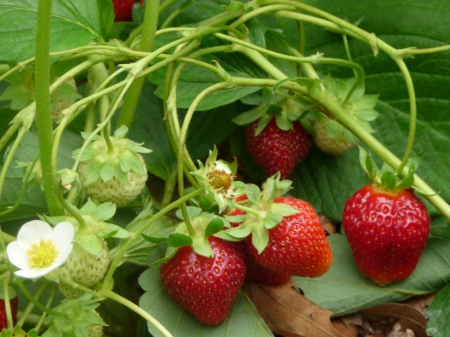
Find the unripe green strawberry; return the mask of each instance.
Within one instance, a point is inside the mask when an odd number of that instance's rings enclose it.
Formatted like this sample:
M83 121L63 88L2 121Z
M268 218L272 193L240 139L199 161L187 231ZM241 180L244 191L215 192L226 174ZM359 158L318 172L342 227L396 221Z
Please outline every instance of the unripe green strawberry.
M357 142L353 142L348 139L344 132L344 128L342 126L340 132L336 135L330 135L330 133L327 129L327 124L337 123L326 117L321 117L315 121L313 125L314 133L314 141L317 147L324 152L333 155L342 155L344 154L357 145Z
M77 283L86 287L91 287L103 279L108 269L110 261L109 249L108 248L105 241L103 239L103 248L98 255L94 255L88 252L77 243L74 243L74 248L65 265L60 270L61 275ZM60 291L68 298L77 298L84 294L83 290L76 289L64 283L60 283Z
M84 162L79 164L78 172L80 180L87 194L101 203L108 202L112 202L119 207L124 206L135 199L141 192L145 186L147 179L147 174L143 174L132 171L128 171L128 185L123 185L115 176L106 182L99 178L94 183L86 184L87 179L86 175L86 171L88 163ZM140 154L136 154L141 162L143 170L146 169L145 163L143 158Z
M414 194L411 189L397 191L382 189L374 183L363 187L347 200L343 214L343 226L357 265L364 275L381 285L404 280L413 272L424 249L427 241L430 229L430 218L424 205Z
M99 337L103 336L103 330L104 330L102 325L92 325L87 328L88 332L88 337ZM98 316L100 316L94 309L93 312L94 313Z
M115 203L119 207L124 206L136 198L141 192L145 186L147 178L147 170L145 162L140 153L148 153L152 151L128 139L124 138L127 132L127 128L124 125L114 132L114 136L108 136L108 143L104 138L97 135L93 136L94 141L80 154L80 149L73 152L73 156L81 161L78 169L78 173L80 181L83 187L89 195L100 203L111 202ZM87 133L82 135L86 138L90 137Z
M61 117L61 113L63 110L68 108L75 103L77 97L72 94L66 94L64 95L58 94L58 89L52 98L52 118L53 122L58 122ZM71 87L76 92L76 83L74 78L70 77L65 83L67 88L67 85Z

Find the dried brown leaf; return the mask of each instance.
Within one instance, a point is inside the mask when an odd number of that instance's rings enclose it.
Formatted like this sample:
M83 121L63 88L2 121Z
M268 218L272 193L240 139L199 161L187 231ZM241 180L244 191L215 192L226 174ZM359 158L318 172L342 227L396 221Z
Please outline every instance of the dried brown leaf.
M270 286L256 283L248 282L244 285L244 290L250 298L270 329L276 334L287 336L318 337L347 337L340 334L333 326L330 319L332 312L325 309L312 302L298 292L296 284L290 281L282 285L276 286Z
M403 332L410 328L414 333L416 337L427 337L426 331L426 326L427 320L421 312L414 307L408 305L397 303L384 303L371 308L361 310L361 313L371 321L392 320L401 325Z

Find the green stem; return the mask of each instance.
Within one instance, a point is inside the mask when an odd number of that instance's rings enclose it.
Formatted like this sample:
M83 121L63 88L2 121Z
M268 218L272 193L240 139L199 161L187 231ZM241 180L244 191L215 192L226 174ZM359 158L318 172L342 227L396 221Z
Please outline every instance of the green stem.
M417 120L417 113L416 96L412 79L408 69L403 59L398 58L394 58L402 73L406 83L410 102L410 122L408 142L403 159L399 166L397 168L396 173L399 174L407 164L411 154L413 147L415 137Z
M41 158L41 162L43 174L43 179L45 195L49 211L52 216L60 215L64 214L63 208L55 194L59 193L53 183L53 178L51 175L51 152L53 144L52 131L52 124L50 98L50 74L49 70L50 64L50 34L51 18L52 0L39 0L37 12L36 39L35 79L36 81L35 91L36 101L36 120Z
M178 185L179 195L183 197L184 191L184 169L185 145L187 136L187 132L194 113L198 105L206 96L215 91L225 89L231 86L226 82L221 82L207 88L200 93L194 100L190 106L188 110L184 119L182 127L180 132L178 146ZM196 232L189 220L188 214L187 212L185 203L182 203L182 209L183 215L188 232L191 237L196 237Z
M147 0L145 8L145 14L142 26L142 32L140 40L139 51L147 52L151 52L153 48L159 13L158 12L160 0ZM134 81L124 99L116 126L118 129L121 125L125 125L129 129L131 125L137 106L143 85L146 79L145 77L140 77Z
M173 337L171 333L158 321L146 311L134 303L123 297L109 290L106 290L101 293L105 296L123 305L136 313L145 319L157 329L163 336L168 337Z
M162 209L139 227L135 229L131 237L126 240L122 240L119 245L112 261L110 267L106 276L104 284L111 284L113 277L114 272L121 262L127 250L133 243L136 239L140 237L145 230L153 223L159 219L167 213L173 209L179 206L184 202L193 198L203 192L204 192L204 188L200 188L178 199Z
M42 311L54 316L69 318L68 314L49 309L44 306L36 300L34 296L29 293L29 292L23 284L24 283L20 280L16 280L16 284L17 284L19 288L23 293L36 307Z
M35 306L33 302L30 302L25 309L20 319L18 320L17 325L19 326L23 326L24 322L25 323L28 316L31 313ZM36 292L33 297L37 302L46 288L47 286L46 282L42 282L39 286Z
M56 287L54 286L52 286L52 290L50 295L48 299L46 304L46 308L50 308L51 305L55 297L56 293ZM42 327L47 316L47 313L44 312L41 317L38 323L36 324L35 328L38 332L39 331L41 327Z
M291 11L295 9L296 8L290 5L285 5L271 4L273 5L268 5L263 7L257 8L250 11L241 16L235 21L231 24L230 25L231 28L235 28L247 21L251 19L260 15L269 14L269 13L278 11L283 10Z
M12 329L14 327L12 314L11 309L11 305L9 295L9 287L8 282L6 278L3 278L2 282L3 284L3 289L4 299L3 297L4 308L6 315L7 327L8 329Z
M20 128L21 124L20 122L13 122L3 136L1 137L0 142L0 152L19 128Z

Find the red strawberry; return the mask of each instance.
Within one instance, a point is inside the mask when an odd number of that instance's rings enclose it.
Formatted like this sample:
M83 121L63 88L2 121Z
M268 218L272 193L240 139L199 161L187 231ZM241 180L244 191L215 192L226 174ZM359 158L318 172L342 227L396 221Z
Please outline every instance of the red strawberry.
M374 185L366 185L347 200L343 214L343 225L357 265L362 272L376 283L383 285L393 282L404 280L412 273L416 266L427 241L430 229L430 218L424 205L414 194L410 188L399 192L384 190Z
M276 123L276 119L274 117L261 132L255 137L255 131L259 123L259 119L246 127L246 141L249 152L251 156L262 169L267 176L271 176L278 172L281 174L281 180L290 176L294 169L304 158L310 150L312 145L312 137L302 126L298 121L293 122L293 129L286 131L279 128Z
M179 249L174 257L161 265L161 277L163 285L170 296L202 323L208 325L217 325L225 320L229 311L233 305L245 278L245 265L241 254L224 240L212 236L208 238L214 253L214 258L209 258L196 254L190 245Z
M282 284L288 281L291 277L290 273L276 271L265 267L255 261L255 259L251 256L247 250L246 240L241 240L243 241L231 242L229 244L233 244L239 252L243 255L246 267L246 280L265 284L274 285ZM246 213L240 209L235 209L228 213L229 216L233 216L242 215ZM236 201L244 200L248 199L247 198L246 194L237 198L236 197ZM236 223L230 223L232 227L236 227L240 224Z
M132 13L133 5L137 2L134 0L112 0L114 8L115 18L114 22L125 21L132 21ZM143 1L143 0L139 1L142 5Z
M3 299L0 299L0 333L3 329L7 329L8 327L7 319L6 315L5 302ZM17 295L16 297L10 300L11 310L13 318L14 324L15 325L17 321L16 319L17 315L18 307L18 303L19 301Z
M268 230L269 234L269 242L266 248L259 255L257 250L251 242L250 236L247 242L248 250L255 260L262 265L268 268L293 275L304 277L317 277L323 275L330 267L332 263L332 252L319 218L312 206L302 200L289 197L276 197L273 203L284 203L300 211L299 213L289 216L284 217L278 226Z

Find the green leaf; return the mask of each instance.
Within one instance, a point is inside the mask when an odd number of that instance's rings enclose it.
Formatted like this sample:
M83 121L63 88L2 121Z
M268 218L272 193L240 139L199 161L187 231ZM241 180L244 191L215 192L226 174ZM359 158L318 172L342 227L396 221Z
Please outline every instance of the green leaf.
M142 308L168 329L171 334L175 337L185 337L192 336L192 332L195 331L205 337L233 337L237 336L256 337L273 337L273 335L266 325L249 298L242 291L238 296L224 323L212 327L204 325L199 322L190 314L182 308L167 294L162 285L160 278L159 268L152 267L143 272L139 278L139 284L145 291L144 295L140 298L139 305ZM148 328L153 337L160 337L164 336L156 327L149 323Z
M92 214L92 216L100 220L105 221L111 219L114 215L116 211L116 206L114 203L108 202L99 205Z
M327 134L331 137L335 138L340 136L343 132L344 128L342 125L335 121L330 119L328 119L326 124L325 126Z
M450 327L447 323L450 315L450 284L439 291L428 308L425 315L428 319L426 332L429 336L438 337L444 337L450 335Z
M103 248L103 244L101 239L95 234L88 234L84 235L80 235L79 242L79 243L85 250L91 254L96 255L100 253Z
M198 216L202 213L202 209L198 207L192 206L187 206L186 208L189 218L194 218ZM179 219L184 220L184 218L183 213L181 209L179 209L176 211L176 215Z
M39 143L36 131L29 131L21 142L15 155L12 164L7 173L0 201L0 212L15 204L18 199L23 182L24 172L22 168L16 168L14 163L19 162L30 162L34 161L39 152ZM27 188L23 198L19 207L15 210L1 217L2 221L32 217L35 217L37 213L45 213L47 210L44 193L39 187ZM63 134L59 148L57 162L58 170L65 168L71 168L74 162L71 155L73 151L81 146L82 140L80 136L66 130Z
M430 238L415 270L406 280L383 286L379 286L363 275L356 266L350 247L345 237L339 234L335 234L328 237L333 251L334 261L332 266L326 274L318 278L313 279L294 277L295 282L303 291L308 299L327 309L332 311L339 316L355 312L360 309L386 302L397 302L416 295L434 292L450 282L450 260L446 257L450 256L450 242L442 239ZM327 288L327 292L322 291Z
M170 234L167 240L167 244L168 246L177 248L192 245L193 241L192 238L187 235L175 232L175 233Z
M81 97L81 95L76 91L78 90L66 82L61 85L53 94L53 96L60 99L69 100L77 99Z
M108 182L110 180L114 177L115 169L117 166L116 164L110 161L107 161L103 163L100 170L100 177L104 182Z
M252 231L252 243L258 252L258 254L262 253L267 246L269 241L269 235L268 231L266 227L258 224L258 225L253 226Z
M204 237L206 238L220 231L221 231L224 226L223 220L222 219L217 217L218 218L213 219L206 227Z
M51 52L61 51L74 48L85 45L97 38L101 39L101 29L98 10L96 1L86 0L67 0L63 1L59 0L54 2L52 9L50 44ZM7 61L22 61L33 56L36 48L35 42L37 19L37 10L38 2L34 1L5 0L0 7L0 17L2 17L0 25L0 39L2 43L0 46L0 60Z
M274 228L275 227L283 220L283 216L282 216L279 214L267 214L267 215L264 219L264 227L268 229Z
M238 239L247 238L245 237L249 236L252 231L252 227L250 226L240 226L232 228L231 228L224 231L227 235L234 237Z
M394 189L396 185L397 179L395 173L391 172L387 171L389 172L384 172L382 176L381 177L381 182L383 186L385 186L390 189Z
M291 177L294 189L289 192L294 196L304 200L312 204L316 212L322 212L332 221L341 222L342 213L344 208L345 201L360 188L370 182L365 173L361 168L359 164L359 157L357 149L353 149L343 156L331 156L323 153L315 148L313 148L308 155L296 169Z
M421 158L421 164L416 173L446 200L450 202L450 158L447 153L450 146L450 134L448 130L448 123L450 107L450 99L444 88L450 77L450 52L421 55L416 57L403 58L410 71L416 95L418 116L416 134L411 157ZM355 0L342 0L331 3L325 0L315 0L314 5L353 23L363 17L360 27L382 39L396 48L405 48L412 45L418 49L440 47L447 44L448 30L437 30L429 18L433 17L433 22L444 22L448 19L447 12L450 1L440 1L437 6L428 6L425 0L416 1L412 8L408 3L398 0L382 0L375 2L362 2ZM353 58L364 68L366 75L366 94L374 95L365 102L367 108L377 110L381 115L371 124L377 132L373 135L399 158L403 157L409 133L410 113L410 104L404 78L395 61L382 52L375 58L371 46L355 39L349 39L349 48ZM342 43L342 36L325 30L318 26L306 24L305 56L319 51L330 57L347 59ZM314 65L319 74L332 73L334 77L348 78L352 76L352 72L345 68L319 64ZM399 22L398 18L404 15L409 18L409 22ZM374 107L370 107L376 100L375 95L379 95L378 103ZM328 186L332 190L340 188L339 184ZM325 176L319 176L320 181L328 178ZM337 44L343 47L336 48Z
M299 213L302 212L289 205L282 203L273 203L270 205L270 209L272 213L278 214L284 217L289 216L291 216Z

